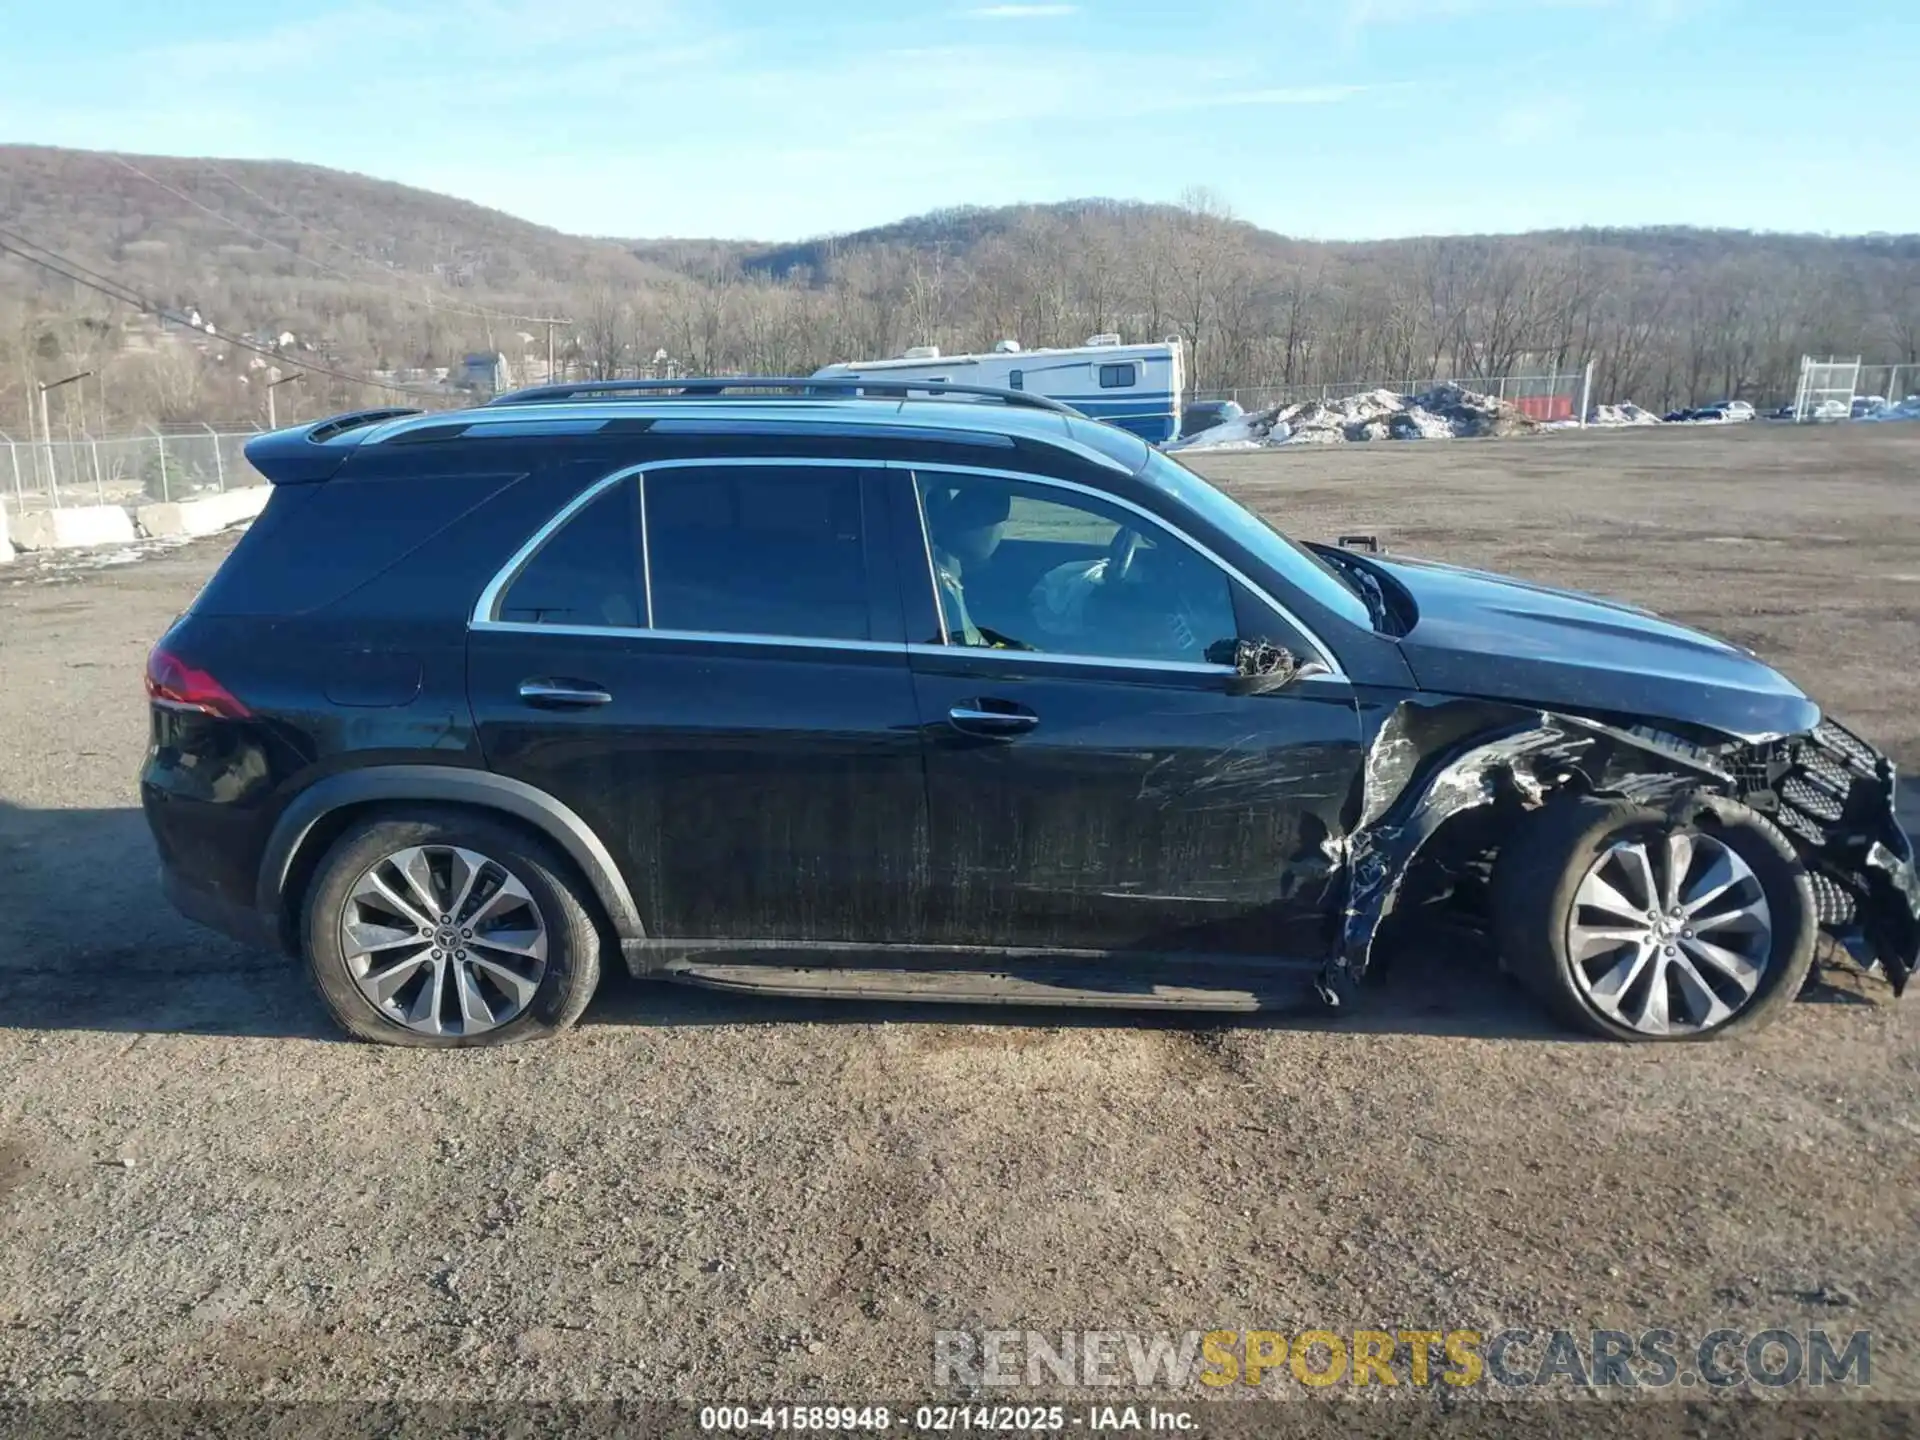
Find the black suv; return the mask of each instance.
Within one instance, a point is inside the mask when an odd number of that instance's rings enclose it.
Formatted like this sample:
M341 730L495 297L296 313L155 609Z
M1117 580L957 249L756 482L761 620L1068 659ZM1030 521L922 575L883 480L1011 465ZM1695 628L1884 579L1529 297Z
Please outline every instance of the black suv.
M1452 902L1482 917L1510 969L1571 1024L1623 1039L1693 1038L1759 1024L1797 993L1822 924L1903 987L1920 947L1920 885L1893 810L1893 767L1750 653L1617 604L1451 567L1295 542L1139 439L1036 397L926 382L918 399L878 399L849 382L755 380L546 386L463 412L361 412L255 439L247 456L275 487L266 510L149 659L152 737L141 790L171 899L192 919L303 958L333 1014L354 1035L415 1046L493 1043L553 1032L578 1017L614 949L635 972L699 985L785 994L1246 1009L1311 997L1349 1006L1387 916Z

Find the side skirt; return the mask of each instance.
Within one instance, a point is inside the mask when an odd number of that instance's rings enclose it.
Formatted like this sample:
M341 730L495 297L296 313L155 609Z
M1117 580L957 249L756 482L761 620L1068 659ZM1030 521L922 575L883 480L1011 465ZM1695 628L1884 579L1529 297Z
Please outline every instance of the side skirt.
M634 972L702 988L801 997L1238 1012L1297 1007L1314 999L1324 962L1223 956L988 948L883 947L797 943L644 941L622 945Z

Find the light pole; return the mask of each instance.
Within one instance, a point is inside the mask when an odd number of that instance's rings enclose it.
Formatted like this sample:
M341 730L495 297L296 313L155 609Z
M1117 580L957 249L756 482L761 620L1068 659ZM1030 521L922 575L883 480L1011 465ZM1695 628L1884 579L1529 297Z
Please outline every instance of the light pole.
M54 461L47 395L51 391L90 377L95 373L90 370L73 374L53 382L38 382L40 424L47 458L49 495L55 508L59 508L57 473Z
M278 429L275 391L278 386L301 380L305 372L297 372L271 380L266 387L266 395L269 413L269 430Z

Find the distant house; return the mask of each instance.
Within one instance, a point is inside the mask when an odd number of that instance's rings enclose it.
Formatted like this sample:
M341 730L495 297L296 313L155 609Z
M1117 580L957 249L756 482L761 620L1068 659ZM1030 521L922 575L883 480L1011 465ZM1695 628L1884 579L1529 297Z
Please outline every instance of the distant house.
M510 366L504 354L467 354L461 361L455 382L459 388L489 393L497 393L512 387Z

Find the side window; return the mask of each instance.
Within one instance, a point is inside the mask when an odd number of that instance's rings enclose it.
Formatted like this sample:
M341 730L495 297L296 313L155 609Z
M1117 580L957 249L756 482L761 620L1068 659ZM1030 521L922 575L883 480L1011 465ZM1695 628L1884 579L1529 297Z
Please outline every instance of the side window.
M1100 364L1098 380L1100 388L1131 388L1137 383L1138 366L1134 363Z
M761 465L647 471L643 484L653 623L659 629L855 640L870 638L870 616L862 517L860 472L855 468Z
M602 492L555 531L527 561L502 595L494 616L501 621L551 625L634 628L646 625L638 508L638 481L630 475Z
M1038 483L928 471L917 475L940 606L949 644L1144 661L1230 664L1238 629L1229 577L1211 561L1156 523L1104 501Z
M1014 369L1009 372L1009 388L1016 391L1024 391L1024 372L1020 369Z

